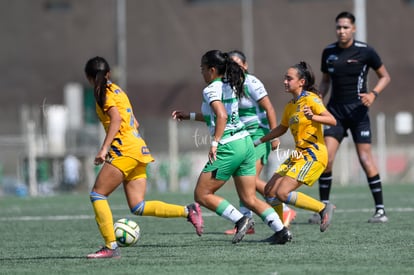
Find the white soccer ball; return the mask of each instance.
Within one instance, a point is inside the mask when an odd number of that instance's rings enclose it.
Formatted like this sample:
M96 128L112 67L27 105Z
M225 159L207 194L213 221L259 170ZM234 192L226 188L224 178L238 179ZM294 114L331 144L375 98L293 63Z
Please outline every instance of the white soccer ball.
M124 218L117 220L114 224L114 228L117 244L122 247L134 246L138 241L140 237L140 228L138 224L134 221L126 218Z

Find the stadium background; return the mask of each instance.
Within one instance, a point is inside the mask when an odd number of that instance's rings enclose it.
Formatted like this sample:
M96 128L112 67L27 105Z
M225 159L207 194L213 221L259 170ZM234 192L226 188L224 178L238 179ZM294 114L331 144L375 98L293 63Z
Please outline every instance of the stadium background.
M34 125L36 156L36 181L40 184L35 193L48 193L60 189L62 182L62 161L66 155L73 154L82 161L81 182L75 189L83 190L92 184L95 171L91 161L101 141L102 133L94 115L93 102L83 72L83 66L88 58L98 55L104 56L112 65L115 81L119 79L118 56L119 44L117 39L116 16L117 0L1 0L0 33L2 37L0 61L1 104L0 129L0 189L3 194L18 193L19 187L28 185L28 125ZM172 125L169 116L173 109L199 110L203 83L199 67L200 57L206 51L212 49L230 50L243 48L242 13L241 2L235 0L211 1L205 0L161 0L133 1L126 1L126 88L141 126L141 130L157 160L150 170L150 179L159 190L190 190L205 160L207 132L204 125L191 123ZM412 51L414 22L414 4L408 0L366 0L366 19L367 41L379 52L393 79L371 109L374 138L374 148L387 183L412 182L414 178L411 166L414 159L413 133L397 134L395 121L396 115L402 111L412 115L413 96L411 82L414 66L414 55ZM304 59L312 65L318 80L321 50L335 40L334 17L343 10L354 11L354 0L253 0L251 12L253 20L254 48L253 55L246 57L255 68L251 71L264 82L279 116L289 96L283 93L282 78L287 67ZM63 151L54 152L50 147L50 133L56 126L49 127L48 107L65 105L64 89L71 83L81 84L84 101L82 105L82 125L65 129L65 145ZM344 184L364 182L352 145L345 142L335 167L337 179ZM177 171L178 182L171 187L171 173ZM170 155L176 151L179 155L178 163L173 162ZM288 136L281 140L288 149L291 141ZM381 148L377 146L379 136L386 146ZM71 117L63 117L62 124ZM385 121L379 128L378 121ZM170 169L173 163L178 169Z

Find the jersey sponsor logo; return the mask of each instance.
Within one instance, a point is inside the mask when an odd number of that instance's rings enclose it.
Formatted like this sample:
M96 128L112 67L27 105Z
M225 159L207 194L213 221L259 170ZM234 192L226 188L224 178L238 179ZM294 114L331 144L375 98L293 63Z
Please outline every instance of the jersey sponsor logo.
M359 60L355 59L348 59L346 62L349 64L354 64L359 63Z

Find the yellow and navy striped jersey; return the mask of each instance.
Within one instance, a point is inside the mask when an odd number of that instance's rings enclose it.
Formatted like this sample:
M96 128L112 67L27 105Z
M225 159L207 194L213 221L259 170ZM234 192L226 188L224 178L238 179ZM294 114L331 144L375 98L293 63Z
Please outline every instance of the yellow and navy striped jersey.
M307 161L319 161L326 165L327 163L327 151L324 140L322 123L312 121L306 118L303 111L303 106L309 106L314 114L318 115L327 110L320 98L312 92L304 91L296 100L292 100L286 105L281 122L281 125L289 128L294 139L296 148L296 158L303 158Z
M122 120L119 130L112 142L111 147L108 153L109 157L126 156L139 160L140 162L147 163L154 161L148 148L145 142L140 135L136 125L137 125L129 99L125 92L118 86L108 81L106 92L106 100L102 110L96 103L96 112L106 132L108 131L110 123L110 118L107 112L112 106L117 108Z

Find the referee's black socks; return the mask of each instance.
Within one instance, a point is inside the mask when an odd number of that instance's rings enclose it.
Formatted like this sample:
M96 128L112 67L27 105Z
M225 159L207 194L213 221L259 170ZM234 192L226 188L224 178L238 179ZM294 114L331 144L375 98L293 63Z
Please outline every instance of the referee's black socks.
M329 202L329 198L332 182L332 172L324 172L326 173L322 173L319 179L319 190L320 200L325 203Z

